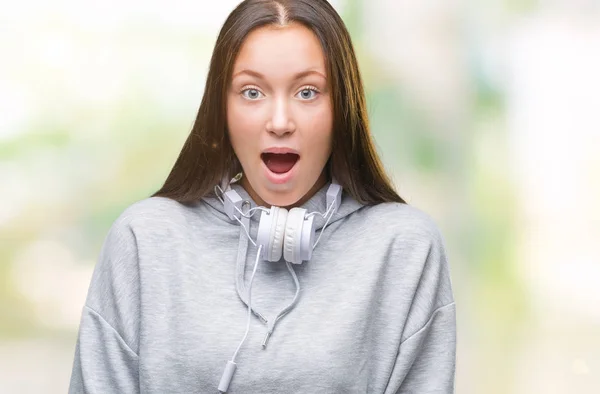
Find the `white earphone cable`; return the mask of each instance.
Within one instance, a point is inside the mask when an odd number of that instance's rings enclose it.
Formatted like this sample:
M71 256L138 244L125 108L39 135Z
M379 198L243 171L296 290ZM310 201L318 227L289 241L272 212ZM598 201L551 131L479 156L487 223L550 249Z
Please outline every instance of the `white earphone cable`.
M313 246L313 251L316 247L328 224L330 220L335 213L335 210L333 209L335 202L332 202L327 212L331 211L331 212L330 216L329 214L326 221L323 227L320 232L319 236Z
M245 217L250 218L257 212L260 211L269 212L269 209L265 208L266 207L259 206L249 209L247 213L242 212L238 207L234 205L233 207L240 215ZM215 194L216 196L222 204L224 204L224 200L223 197L222 199L223 191L219 185L216 185L214 188Z
M312 216L319 215L324 218L325 218L329 215L331 210L334 209L335 203L336 202L332 202L325 212L323 213L315 211L316 212L311 212L306 215L307 218Z
M256 242L252 239L249 233L247 228L241 220L236 216L235 219L239 222L241 226L244 230L247 236L247 237L251 243L255 246L257 246Z
M235 362L235 357L236 359L238 353L246 339L249 332L251 317L251 301L252 285L255 274L256 273L262 250L262 244L258 248L256 259L251 277L250 279L248 291L248 306L247 325L245 334L243 338L235 352L232 358L232 362Z
M236 368L235 360L243 344L247 338L249 331L250 327L251 315L251 293L253 280L257 270L258 265L262 251L262 244L258 248L256 259L252 274L250 280L248 291L248 307L247 324L245 333L243 338L233 355L231 360L227 364L223 374L220 381L218 389L220 393L226 393Z

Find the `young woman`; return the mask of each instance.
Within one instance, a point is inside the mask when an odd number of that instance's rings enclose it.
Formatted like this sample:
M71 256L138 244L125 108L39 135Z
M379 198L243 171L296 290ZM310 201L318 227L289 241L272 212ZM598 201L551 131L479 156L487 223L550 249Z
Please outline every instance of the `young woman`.
M163 187L152 197L133 204L115 221L107 236L93 276L81 321L69 393L357 393L453 393L455 364L455 308L443 242L435 223L424 213L406 204L392 188L374 148L368 125L363 87L350 37L340 17L326 0L245 0L229 15L217 39L202 101L193 129Z

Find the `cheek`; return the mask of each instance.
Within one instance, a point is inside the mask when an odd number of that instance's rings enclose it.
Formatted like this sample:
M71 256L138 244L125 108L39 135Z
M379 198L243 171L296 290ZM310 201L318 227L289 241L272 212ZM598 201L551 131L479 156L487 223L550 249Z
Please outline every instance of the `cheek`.
M233 148L237 148L256 140L255 135L257 129L256 124L257 123L255 111L253 111L247 106L237 104L233 99L228 102L227 113L227 124L232 144L237 145Z
M313 114L309 117L307 117L308 121L304 129L309 131L309 135L310 137L308 143L314 151L325 152L330 152L333 132L332 128L333 126L333 114L330 106L324 106L323 108Z

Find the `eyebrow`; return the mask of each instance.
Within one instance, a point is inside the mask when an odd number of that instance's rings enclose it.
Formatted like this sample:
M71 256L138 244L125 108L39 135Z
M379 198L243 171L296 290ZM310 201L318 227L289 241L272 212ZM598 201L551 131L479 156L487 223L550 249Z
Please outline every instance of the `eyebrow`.
M233 79L240 75L245 74L264 80L266 79L264 75L256 71L248 69L244 69L232 75L232 79ZM303 71L294 75L293 80L297 80L313 74L317 75L325 79L327 79L325 75L316 70L310 69L309 70Z

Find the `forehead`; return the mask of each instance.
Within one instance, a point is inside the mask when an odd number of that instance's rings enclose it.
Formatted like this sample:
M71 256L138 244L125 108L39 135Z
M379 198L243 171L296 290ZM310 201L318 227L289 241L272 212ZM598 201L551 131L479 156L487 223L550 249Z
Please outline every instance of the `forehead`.
M326 69L324 53L319 40L311 30L300 24L293 23L284 27L274 26L267 26L256 29L249 34L244 41L235 62L233 75L243 70L250 69L264 75L269 78L284 78L308 70L315 70L325 75Z

